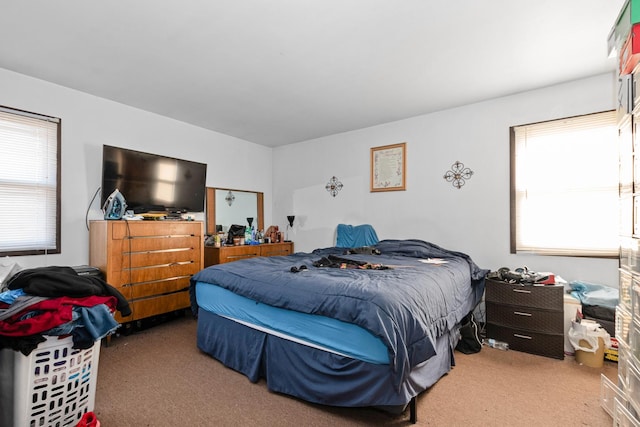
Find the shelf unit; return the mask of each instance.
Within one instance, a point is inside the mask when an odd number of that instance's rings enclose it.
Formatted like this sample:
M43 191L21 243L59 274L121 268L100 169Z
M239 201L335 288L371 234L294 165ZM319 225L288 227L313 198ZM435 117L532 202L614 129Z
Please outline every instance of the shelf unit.
M620 250L619 265L619 303L616 308L615 323L615 334L618 344L618 368L617 385L610 381L603 375L601 389L601 405L613 417L614 425L640 425L640 265L638 261L638 250L640 238L640 75L637 51L630 56L627 42L639 28L640 1L632 0L626 2L610 35L609 44L618 54L617 112L619 163Z

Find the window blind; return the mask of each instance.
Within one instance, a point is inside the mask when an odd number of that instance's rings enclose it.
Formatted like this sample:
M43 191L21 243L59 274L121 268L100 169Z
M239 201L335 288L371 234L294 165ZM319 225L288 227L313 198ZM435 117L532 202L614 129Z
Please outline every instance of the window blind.
M59 251L58 184L59 119L0 108L0 199L0 254L16 254L40 252L54 253Z
M616 256L619 249L619 204L618 185L619 157L615 111L606 112L514 127L512 129L512 252L530 252L544 254L582 256Z

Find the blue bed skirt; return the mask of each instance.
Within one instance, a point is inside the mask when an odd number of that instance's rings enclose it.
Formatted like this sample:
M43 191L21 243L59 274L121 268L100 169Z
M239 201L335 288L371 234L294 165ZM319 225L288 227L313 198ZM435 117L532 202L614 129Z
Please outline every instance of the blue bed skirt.
M438 338L436 342L436 355L412 369L411 373L398 389L393 385L393 376L389 366L370 363L310 347L262 332L199 308L198 314L197 341L198 348L221 362L226 366L243 374L253 383L264 377L269 390L297 397L313 403L347 407L379 407L395 413L402 412L413 398L431 386L454 366L453 350L457 342L457 331L452 331Z

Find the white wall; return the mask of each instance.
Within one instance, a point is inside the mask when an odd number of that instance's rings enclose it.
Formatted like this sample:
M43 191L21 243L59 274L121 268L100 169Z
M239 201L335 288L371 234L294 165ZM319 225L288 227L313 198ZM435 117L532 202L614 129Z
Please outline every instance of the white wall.
M113 145L200 162L208 164L207 185L212 186L242 189L265 192L265 222L271 222L271 200L272 162L271 149L219 133L210 131L94 96L9 71L0 68L0 105L62 118L62 202L61 206L62 252L57 255L15 257L11 259L24 267L33 267L49 265L75 265L88 264L88 233L85 220L86 211L90 208L89 219L102 219L98 197L89 205L94 194L101 184L102 144ZM20 215L17 211L0 215L11 214Z
M287 215L297 215L292 236L298 250L305 251L334 244L337 223L371 223L381 238L419 238L470 254L481 267L495 269L504 266L513 268L524 265L539 271L552 271L568 280L580 279L617 286L617 261L585 258L512 255L509 250L509 126L615 108L615 77L613 73L391 123L273 149L261 146L9 71L0 69L0 104L62 118L62 253L58 255L19 257L13 259L25 267L48 265L75 265L88 263L88 234L85 223L85 215L92 197L100 185L102 144L113 145L208 163L207 185L265 192L265 224L276 224L285 229ZM369 193L370 147L407 142L407 191ZM473 177L458 191L442 178L457 159L474 171ZM345 186L335 199L324 188L334 174ZM98 200L90 205L89 219L101 219Z
M273 154L274 221L282 227L286 224L286 215L296 214L293 238L298 252L332 245L335 241L335 228L338 223L357 224L368 223L374 226L380 238L417 238L433 242L446 248L466 252L482 267L494 270L503 266L514 268L525 265L536 271L551 271L568 280L582 280L617 286L617 260L523 255L510 255L509 238L509 126L615 109L615 77L612 73L386 124L277 148ZM407 142L407 191L373 193L369 191L370 167L370 147ZM456 189L442 177L455 161L460 161L475 173L462 189ZM342 191L334 198L324 188L334 174L344 184ZM612 149L616 149L616 142L612 140Z

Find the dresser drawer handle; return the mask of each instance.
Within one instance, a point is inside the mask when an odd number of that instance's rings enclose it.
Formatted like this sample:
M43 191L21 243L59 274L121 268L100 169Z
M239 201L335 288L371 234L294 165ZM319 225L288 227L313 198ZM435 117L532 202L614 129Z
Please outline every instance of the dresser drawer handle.
M533 315L530 313L528 313L515 311L514 312L515 315L531 317Z
M529 294L532 292L529 290L517 289L513 289L514 292L525 293Z
M227 256L227 259L237 259L241 258L254 257L258 255L252 253L252 254L248 254L232 255Z
M514 337L520 338L527 339L531 340L532 338L532 337L519 334L514 334Z

